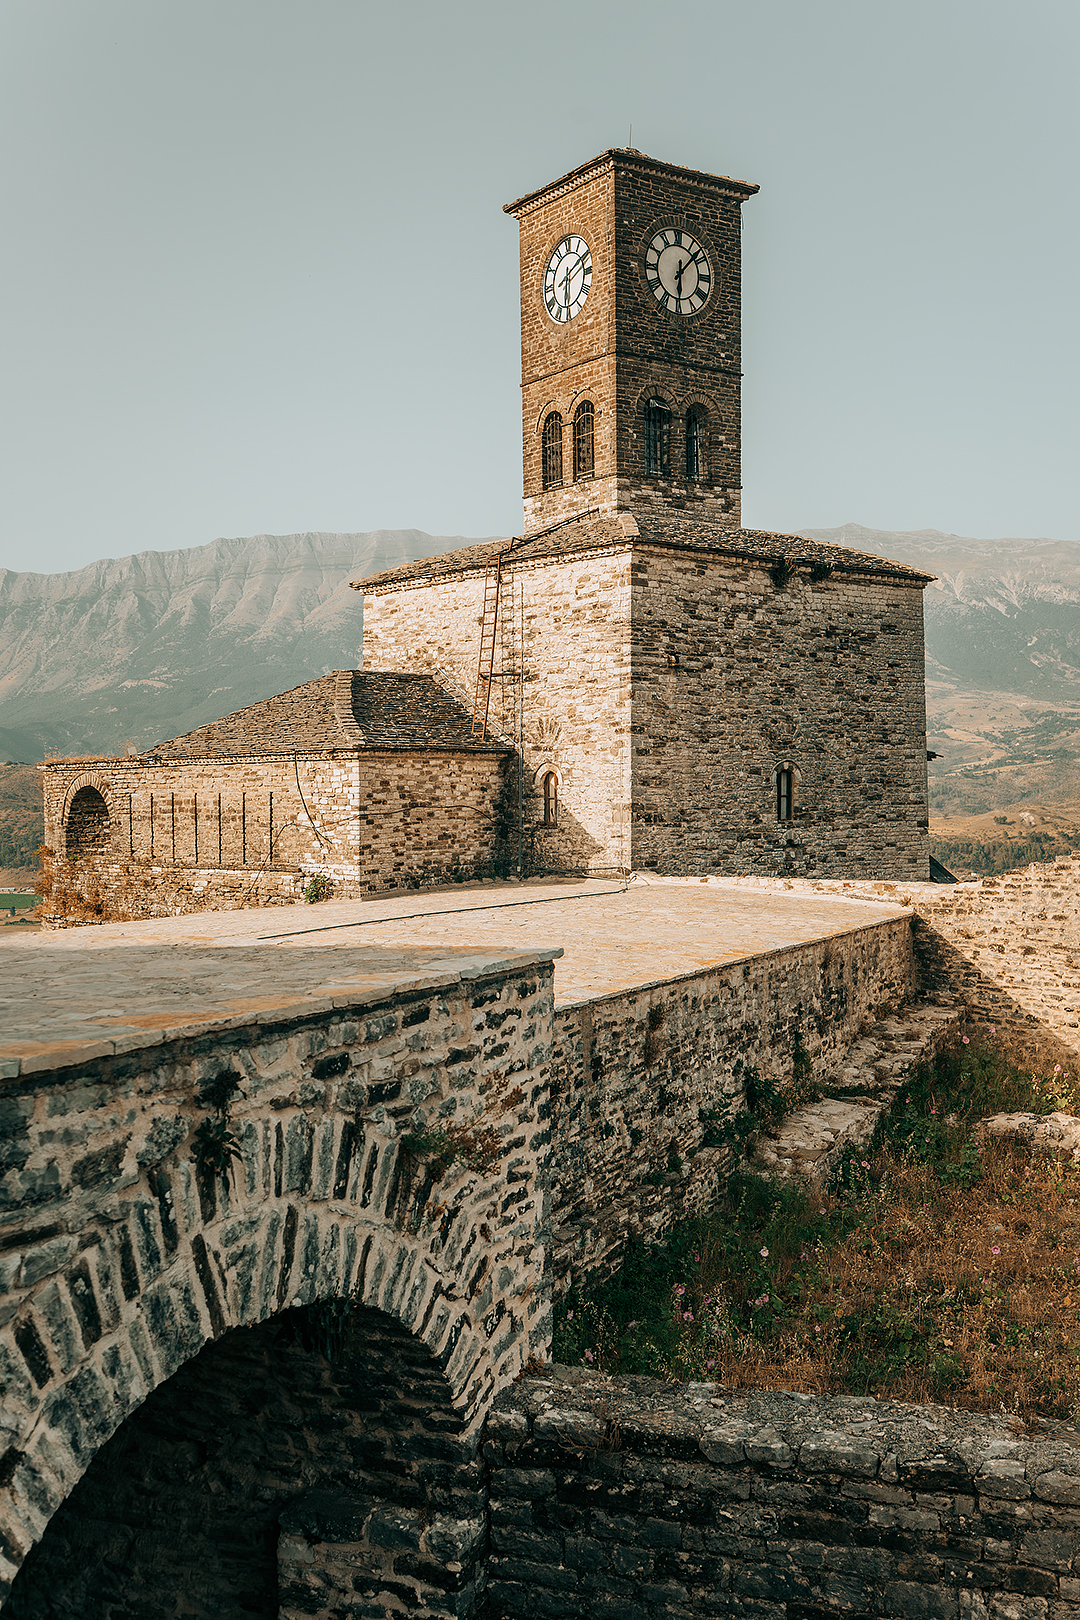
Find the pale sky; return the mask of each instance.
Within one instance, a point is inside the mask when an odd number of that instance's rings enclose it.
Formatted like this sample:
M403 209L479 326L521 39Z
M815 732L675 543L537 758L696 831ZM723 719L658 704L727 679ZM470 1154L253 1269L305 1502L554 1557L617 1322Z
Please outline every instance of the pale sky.
M744 211L744 523L768 529L842 524L1078 539L1078 92L1080 5L1061 0L546 0L0 0L0 213L2 217L0 566L51 572L134 551L199 545L223 535L410 527L448 534L516 533L521 521L517 227L500 206L610 147L632 143L655 157L761 184Z

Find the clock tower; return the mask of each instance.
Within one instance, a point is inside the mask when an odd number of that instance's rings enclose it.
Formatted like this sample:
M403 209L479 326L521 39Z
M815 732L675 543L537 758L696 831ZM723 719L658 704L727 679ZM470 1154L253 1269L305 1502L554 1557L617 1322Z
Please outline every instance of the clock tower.
M700 518L731 532L740 528L740 208L757 186L660 162L632 149L614 149L506 207L520 225L524 499L526 537L585 514L662 517Z

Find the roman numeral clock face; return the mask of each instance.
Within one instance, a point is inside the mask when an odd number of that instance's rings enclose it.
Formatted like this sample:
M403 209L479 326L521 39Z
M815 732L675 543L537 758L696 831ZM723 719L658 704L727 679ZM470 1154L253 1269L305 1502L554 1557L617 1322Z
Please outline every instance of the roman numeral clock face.
M579 313L587 298L592 278L592 261L588 244L578 235L568 235L561 240L552 253L546 267L544 279L544 300L550 319L559 324L565 324Z
M708 257L703 246L688 232L674 228L658 231L649 242L645 256L645 271L649 287L657 301L671 313L685 316L695 313L703 307L711 292L712 272Z

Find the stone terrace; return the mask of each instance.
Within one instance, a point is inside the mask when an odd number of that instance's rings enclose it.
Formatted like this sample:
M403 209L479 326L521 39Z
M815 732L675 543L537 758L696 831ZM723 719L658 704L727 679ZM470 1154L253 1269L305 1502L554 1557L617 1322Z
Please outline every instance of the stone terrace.
M906 914L900 904L817 894L659 883L622 887L594 880L577 883L484 883L374 901L330 901L314 906L205 913L3 938L1 1076L15 1074L23 1057L36 1066L107 1052L230 1022L297 1003L312 1011L312 1001L368 978L400 986L403 970L423 975L454 970L474 952L489 967L497 952L537 951L562 955L556 969L556 1005L567 1006L686 976L863 928ZM216 951L225 946L232 951L226 968Z

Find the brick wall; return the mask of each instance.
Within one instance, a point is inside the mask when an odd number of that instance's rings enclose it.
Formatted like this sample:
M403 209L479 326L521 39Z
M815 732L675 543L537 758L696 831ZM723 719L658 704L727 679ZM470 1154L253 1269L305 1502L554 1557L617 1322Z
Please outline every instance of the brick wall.
M690 508L733 531L740 523L741 203L756 188L662 164L633 152L613 152L511 207L520 224L524 495L526 534L590 510ZM687 228L709 253L713 289L704 307L691 317L669 314L652 295L644 271L645 248L656 230L673 226ZM590 249L594 276L584 307L574 319L561 325L548 318L543 299L544 274L552 249L571 232L584 237ZM652 394L664 398L672 410L670 478L648 477L644 456L643 405ZM587 397L596 407L595 471L593 478L574 483L570 426L576 405ZM708 478L688 483L685 460L685 418L691 404L708 412ZM543 490L541 436L545 418L557 410L564 420L563 487Z
M555 1010L552 1077L552 1262L557 1292L566 1289L570 1276L617 1260L630 1236L653 1237L690 1213L707 1210L730 1167L729 1149L707 1144L744 1104L748 1068L780 1087L791 1081L797 1049L806 1052L816 1076L824 1079L865 1024L908 1001L915 990L910 920L901 916L828 939L775 952L678 980Z
M1075 1620L1080 1614L1080 1473L1073 1431L1025 1437L1007 1418L843 1397L822 1398L763 1391L745 1395L711 1385L665 1386L642 1380L525 1381L506 1393L486 1425L491 1527L486 1620L596 1620L616 1614L642 1620L749 1615L778 1620L839 1613L903 1620Z

